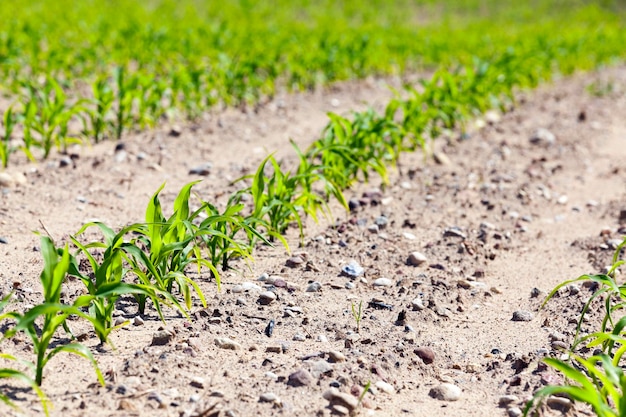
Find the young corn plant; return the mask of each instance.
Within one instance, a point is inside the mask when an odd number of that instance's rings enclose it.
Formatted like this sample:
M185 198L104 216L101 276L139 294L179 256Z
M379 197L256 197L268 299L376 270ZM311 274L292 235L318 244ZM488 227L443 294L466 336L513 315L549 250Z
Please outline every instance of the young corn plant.
M215 277L219 287L219 273L211 262L203 258L201 250L202 236L209 233L198 228L193 222L199 212L191 213L189 206L191 189L198 181L187 184L182 188L174 202L173 214L168 218L163 215L159 195L165 184L160 187L151 198L146 210L146 223L133 228L133 232L138 235L132 242L136 247L143 246L147 254L140 253L132 255L130 259L135 274L142 274L142 279L153 284L157 289L171 294L175 283L179 292L184 298L187 309L191 309L191 288L195 291L203 305L206 306L205 298L201 290L195 281L186 275L185 271L188 266L195 265L199 272L203 266L208 268ZM140 314L144 313L146 296L142 294L138 294Z
M113 123L109 119L115 99L115 95L109 84L108 77L100 77L93 83L92 88L93 97L92 106L87 112L87 117L90 121L90 125L84 129L90 133L96 143L97 143L106 137L107 133L112 127Z
M16 150L11 144L11 136L15 127L16 122L16 118L13 112L13 108L11 105L5 112L2 120L3 124L4 134L0 138L0 161L3 168L6 168L8 165L10 155Z
M0 368L0 379L13 380L26 384L36 393L42 405L45 415L49 416L49 400L39 386L35 382L35 381L24 372L11 368ZM4 353L0 353L0 359L8 361L12 363L18 363L26 365L28 367L33 368L32 364L28 362L19 360L19 359L12 355ZM0 302L0 321L7 317L3 313L4 309L9 303L13 294L12 293L4 297ZM1 392L0 393L0 402L2 402L14 409L19 411L17 406L8 396Z
M356 306L355 308L355 303L351 303L351 311L356 324L356 332L360 334L360 325L363 315L362 307L363 303L362 299L358 305L358 309Z
M80 298L82 304L87 305L90 317L100 325L94 329L101 343L107 342L109 333L120 326L114 326L112 317L118 298L124 295L132 295L136 298L142 300L141 313L145 307L145 300L151 299L159 315L163 319L161 304L178 306L178 302L171 294L156 287L147 276L145 271L152 270L156 271L140 248L124 240L126 236L135 230L139 226L133 225L124 228L117 233L107 226L101 223L87 223L71 238L78 251L76 255L71 258L68 274L75 276L83 282L88 294ZM97 227L104 236L104 242L96 241L84 245L76 238L91 227ZM87 274L81 272L77 258L79 254L87 258L91 271ZM101 263L97 261L94 250L104 250ZM138 277L139 283L126 282L128 276L133 274ZM128 265L133 265L132 270Z
M589 404L598 416L622 416L626 414L626 377L620 363L626 350L626 316L622 316L619 320L614 319L615 313L626 308L626 284L618 284L615 278L617 268L624 264L624 260L618 259L626 243L626 237L614 252L612 265L607 274L587 275L559 284L546 298L544 305L564 286L578 281L592 281L598 284L598 288L584 305L577 326L577 330L571 350L572 352L581 344L586 342L586 348L601 348L601 353L585 358L570 352L570 360L565 360L550 358L545 359L545 363L564 374L568 382L561 386L547 386L536 392L533 398L527 405L525 411L526 415L537 408L542 399L554 394L565 394L574 400ZM600 331L579 338L579 336L584 317L588 312L592 302L601 296L605 297L605 309Z
M36 359L34 363L35 375L34 381L37 386L41 386L43 379L43 372L46 365L53 357L62 352L71 353L85 358L93 365L99 382L104 386L104 379L95 359L90 350L85 346L79 343L61 344L51 349L50 346L59 327L63 327L69 332L66 320L71 315L76 315L89 321L99 332L105 332L100 323L82 311L82 308L86 306L80 298L73 306L60 303L61 288L69 269L70 263L70 255L67 245L62 249L57 249L49 237L41 237L41 251L44 261L44 268L40 276L43 288L44 302L35 306L24 313L10 312L3 314L0 318L14 320L16 324L4 333L3 339L10 338L23 330L31 339Z

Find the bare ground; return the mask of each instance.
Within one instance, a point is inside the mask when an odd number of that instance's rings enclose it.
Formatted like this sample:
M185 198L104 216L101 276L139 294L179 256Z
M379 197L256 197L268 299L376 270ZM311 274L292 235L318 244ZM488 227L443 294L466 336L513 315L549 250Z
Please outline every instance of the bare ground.
M298 247L297 230L290 231L291 255L282 248L259 247L253 264L224 273L221 293L209 276L196 276L209 302L205 310L197 302L189 319L168 311L167 327L173 337L164 345L152 345L153 336L163 324L153 310L143 317L144 325L129 325L112 334L113 348L96 349L97 339L92 335L84 342L93 348L108 383L100 388L87 361L60 353L46 368L43 388L54 404L54 416L214 416L327 415L344 412L322 396L331 386L356 398L368 381L374 387L353 413L380 416L507 415L507 407L499 407L499 397L510 393L517 397L509 407L520 407L536 388L560 378L538 364L543 355L558 355L553 346L554 338L571 342L579 309L591 293L586 288L564 291L544 309L538 309L548 291L564 280L599 270L610 261L612 239L620 239L625 230L619 223L620 210L626 209L626 120L626 67L616 67L556 81L537 90L520 94L518 107L505 115L492 115L481 130L471 126L466 137L453 132L436 146L449 160L440 165L420 154L406 155L382 192L375 182L358 185L345 193L363 204L349 215L334 207L335 218L308 224L303 247ZM209 161L213 165L195 191L205 200L220 202L236 188L229 182L256 168L265 155L274 151L288 163L296 160L288 141L291 137L304 147L319 135L329 110L343 114L371 105L378 109L392 96L382 80L343 84L323 92L284 96L253 112L229 111L208 115L196 124L182 125L180 136L173 136L169 127L127 136L120 151L112 140L89 148L76 148L68 166L60 166L63 154L36 165L21 162L4 171L11 179L0 196L0 236L8 243L0 244L0 289L4 295L16 287L18 311L41 301L39 238L30 231L45 229L61 245L88 220L98 219L116 228L142 219L149 196L164 182L168 183L162 195L166 211L182 185L197 178L188 171ZM34 395L11 384L1 388L15 397L23 413L0 407L1 415L43 415ZM25 337L2 342L2 351L30 360L33 351ZM462 390L459 400L446 402L430 397L431 388L451 383ZM241 291L243 282L274 290L279 298L269 305L260 305L258 290ZM363 276L353 280L339 273L353 259L365 269ZM536 129L545 127L557 137L554 143L530 143ZM362 301L365 310L358 335L350 304ZM242 346L237 351L218 348L214 339L228 337ZM408 255L417 250L428 258L420 267L407 264ZM137 309L130 303L120 303L118 314L133 320ZM70 299L81 290L77 282L68 284L65 296ZM513 313L523 311L531 314L531 321L512 321ZM296 254L305 262L292 268L285 262ZM257 279L264 274L282 279L272 285ZM587 85L605 86L600 95L589 94ZM264 333L270 319L276 323L271 338ZM322 284L318 292L304 291L313 281ZM389 286L372 285L378 278L389 278ZM289 376L300 370L301 387ZM423 360L424 352L435 354L433 363ZM88 330L76 321L76 334ZM371 225L388 222L376 232ZM578 406L569 413L586 412Z

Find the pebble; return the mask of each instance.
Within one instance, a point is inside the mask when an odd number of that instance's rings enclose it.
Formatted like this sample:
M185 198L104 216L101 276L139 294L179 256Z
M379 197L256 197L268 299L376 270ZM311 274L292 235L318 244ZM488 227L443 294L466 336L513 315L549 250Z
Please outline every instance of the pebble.
M346 359L345 355L342 352L336 351L328 351L329 359L332 363L344 362Z
M465 234L459 227L453 226L455 227L448 228L444 230L444 232L443 236L446 237L455 237L463 239L467 239Z
M306 336L305 335L300 333L297 333L293 336L293 340L296 341L304 341L306 340Z
M557 199L557 203L561 205L563 205L567 204L568 200L568 197L566 195L562 195Z
M193 387L203 389L205 386L205 379L201 377L193 377L191 380L190 385Z
M313 376L309 372L304 369L300 369L288 375L288 380L287 385L294 387L298 387L310 385L314 380Z
M262 288L259 286L251 282L244 282L240 284L244 292L245 291L262 291Z
M277 295L273 292L271 291L264 291L259 294L259 303L266 305L271 303L277 299Z
M372 233L378 233L379 229L379 226L375 224L371 224L373 225L368 226L367 230Z
M424 310L426 308L421 297L420 297L413 299L411 303L412 309L418 311Z
M440 385L431 389L429 393L431 397L441 401L456 401L460 398L462 390L457 386L453 384L448 383L444 383Z
M545 146L550 146L554 144L556 140L556 136L550 131L544 128L538 128L529 139L532 144L540 145Z
M355 397L349 394L341 392L335 388L331 388L323 393L323 398L329 401L332 406L338 405L347 408L350 413L358 407L358 399Z
M3 237L0 237L0 244L8 244L8 239Z
M219 348L231 350L237 350L241 349L242 345L237 342L233 340L226 338L215 338L215 343Z
M355 288L355 284L351 282L347 282L344 287L349 290Z
M325 335L321 334L319 335L318 335L316 339L317 341L322 343L326 343L328 342L328 338Z
M294 256L287 259L286 264L286 266L292 268L296 268L300 266L304 263L304 260L299 256Z
M519 402L519 398L517 396L513 395L504 395L500 397L498 401L498 405L501 407L506 407L513 403L515 403Z
M441 152L433 152L433 157L436 163L440 165L450 165L451 163L450 159L443 153Z
M507 413L509 417L520 417L523 415L523 411L518 407L511 407L507 409Z
M275 381L276 380L278 379L278 375L272 372L267 372L263 375L267 378Z
M271 392L267 392L260 395L259 400L261 402L265 402L279 404L281 403L280 398L275 394Z
M425 347L420 347L416 349L415 348L414 352L425 364L429 364L433 363L435 358L435 354L433 350L431 348Z
M197 166L189 170L189 175L194 175L205 176L209 175L211 171L212 165L211 163L207 162L207 163Z
M144 321L140 316L136 316L133 320L133 325L138 326L144 325L145 323Z
M377 388L386 393L391 395L395 393L395 388L390 384L384 381L377 381L375 384L376 388Z
M512 317L512 321L523 322L528 322L533 320L533 315L531 312L523 310L519 310L514 312Z
M172 332L165 330L160 330L153 334L151 345L154 346L166 345L167 344L173 339L174 335Z
M546 401L546 404L551 408L562 412L563 413L567 413L571 409L573 404L572 401L566 398L554 396L550 396Z
M357 278L358 277L364 273L364 268L359 265L356 261L351 261L350 263L342 268L342 272L343 274L353 278Z
M199 402L201 398L202 397L198 394L192 394L189 398L189 402L194 403Z
M313 377L317 379L322 375L330 372L334 369L333 365L324 360L318 360L314 361L306 361L311 366L310 371Z
M389 221L387 217L385 216L380 216L376 218L374 222L379 228L380 229L382 229L386 227Z
M350 410L348 408L338 404L336 404L331 407L333 414L346 416L350 414Z
M321 283L314 281L307 286L305 292L317 292L321 290Z
M419 252L411 252L408 258L407 263L412 266L419 266L427 262L427 260L426 256Z
M15 181L12 176L5 172L0 172L0 187L5 187L10 188L14 186L15 182Z
M391 280L387 278L377 278L379 279L374 280L372 284L375 286L380 287L388 287L392 285L393 284L392 280Z
M405 239L410 240L415 240L416 238L417 237L413 234L408 232L405 232L402 234Z

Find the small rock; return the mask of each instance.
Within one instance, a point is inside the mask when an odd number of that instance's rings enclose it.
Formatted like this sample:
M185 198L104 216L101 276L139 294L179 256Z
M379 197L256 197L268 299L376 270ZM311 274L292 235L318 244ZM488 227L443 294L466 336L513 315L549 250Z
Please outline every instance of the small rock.
M197 166L189 170L189 175L209 176L207 175L209 175L212 168L212 164L208 162L207 163Z
M136 316L133 320L133 325L138 326L144 325L145 322L144 321L140 316Z
M169 133L170 136L174 137L178 137L181 135L182 131L182 130L181 126L177 125L173 125L170 130Z
M280 398L275 394L271 392L267 392L260 395L259 400L261 402L265 402L279 404L281 403Z
M451 163L450 159L443 153L441 152L433 152L433 157L436 163L442 165L450 165Z
M368 226L367 230L372 233L378 233L379 229L379 226L375 224L371 224L373 225Z
M562 195L557 199L557 203L561 205L563 205L567 204L568 200L568 197L566 195Z
M15 181L12 176L5 172L0 172L0 187L12 188L15 184Z
M509 417L520 417L523 415L523 411L518 407L511 407L507 409L507 413Z
M314 379L317 379L321 377L319 376L329 373L334 370L333 365L324 360L318 360L314 361L308 361L306 362L311 365L310 372Z
M8 244L8 239L4 238L5 237L0 237L0 244Z
M413 310L418 311L424 310L426 308L423 302L422 298L419 297L412 300L411 305Z
M296 341L304 341L306 340L306 336L305 335L300 333L297 333L293 336L293 340Z
M215 343L219 348L231 350L237 350L241 349L241 345L237 342L227 338L215 338Z
M300 266L304 263L304 260L299 256L294 256L287 259L286 263L285 263L287 267L294 268L296 268Z
M544 128L538 128L534 133L529 139L531 143L538 145L546 146L550 146L554 144L556 140L556 136L550 131Z
M454 226L446 229L445 228L443 236L446 237L454 237L464 239L466 239L466 236L464 232L458 227Z
M290 386L297 387L310 385L314 380L313 376L309 372L304 369L300 369L288 375L288 380L287 384Z
M137 409L135 405L129 400L125 398L121 399L118 406L118 410L131 411L136 411Z
M326 343L328 342L328 338L325 335L321 334L319 335L318 335L316 339L317 341L322 343Z
M196 403L200 401L201 397L199 394L192 394L189 398L189 402L194 403Z
M380 287L388 287L392 285L393 284L392 280L391 280L387 278L377 278L379 279L374 280L372 284L375 286Z
M420 347L416 349L415 348L414 352L425 364L429 364L433 363L435 358L435 354L433 350L427 347Z
M565 414L571 409L573 404L572 401L563 397L551 396L546 400L546 404L552 409L560 411Z
M413 234L408 232L404 232L402 235L405 239L410 240L415 240L416 238L417 237Z
M331 406L338 405L346 407L350 413L358 407L358 399L350 394L340 392L340 391L335 388L331 388L323 393L323 398L330 402Z
M419 266L427 262L427 260L426 256L419 252L414 252L410 253L408 258L407 263L412 266Z
M151 344L152 346L156 346L165 345L167 344L173 339L174 335L172 332L166 330L162 330L155 333L154 333Z
M205 386L205 379L201 377L193 377L191 380L190 385L196 388L198 388L203 389Z
M331 407L333 414L344 416L346 416L350 414L350 410L348 408L338 404L336 404Z
M321 290L321 283L314 281L307 286L305 292L317 292Z
M444 383L440 385L431 389L429 393L431 397L441 401L456 401L460 398L462 390L457 386L453 384L448 383Z
M376 218L374 222L379 228L380 229L382 229L386 227L389 221L387 217L385 216L380 216Z
M266 347L265 351L269 353L282 353L282 346L278 345L271 345Z
M523 310L519 310L514 312L512 317L512 321L523 322L528 322L533 320L533 315L531 312Z
M271 303L277 299L277 296L274 292L270 291L265 291L259 294L259 303L266 305Z
M384 381L377 381L375 384L376 388L377 388L386 393L391 395L395 393L395 388L390 384Z
M519 402L519 398L517 396L513 395L504 395L499 398L498 403L499 407L503 407L503 408L507 407L511 404Z
M346 275L352 278L356 278L363 274L364 272L364 268L363 268L355 261L351 261L350 263L342 268L342 274Z
M251 282L244 282L240 284L244 292L245 291L261 291L262 289L261 287Z
M342 352L336 351L328 351L329 359L332 363L344 362L346 359L345 355Z

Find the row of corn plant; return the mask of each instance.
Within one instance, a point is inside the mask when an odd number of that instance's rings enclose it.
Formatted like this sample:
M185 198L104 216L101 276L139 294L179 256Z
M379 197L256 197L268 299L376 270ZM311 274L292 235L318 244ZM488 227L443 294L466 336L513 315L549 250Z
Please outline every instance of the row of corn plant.
M566 74L578 69L588 69L622 56L626 36L620 16L610 5L577 4L566 7L557 0L542 0L504 5L492 0L486 9L483 1L452 1L443 13L435 4L414 4L400 0L392 2L329 2L312 5L305 1L281 2L281 7L260 2L235 2L219 6L186 0L179 5L169 1L115 4L102 0L78 4L65 0L31 0L28 9L12 4L0 9L0 19L12 23L0 32L0 81L13 106L0 109L4 114L0 139L0 159L5 167L14 151L24 152L29 158L46 158L54 148L63 151L69 143L120 138L127 130L149 128L170 117L196 117L219 103L226 105L254 104L274 95L278 88L306 88L348 78L382 74L402 74L412 70L444 68L432 81L438 88L418 87L421 99L407 103L405 124L418 142L425 133L431 138L466 115L457 103L471 104L472 109L501 105L500 93L490 87L501 85L522 87L550 77L555 68ZM418 16L438 15L422 27L414 25ZM560 22L567 18L572 27L565 33L559 30ZM458 90L457 75L464 75L464 88ZM364 113L362 123L376 122ZM431 122L424 127L424 117Z
M620 258L626 245L626 237L615 250L611 266L606 274L583 275L578 278L561 283L547 296L544 305L557 294L560 289L570 284L587 281L595 283L597 288L584 304L577 324L575 337L566 358L544 358L545 363L564 375L566 382L562 385L551 385L538 390L525 409L525 415L537 413L543 400L550 395L561 395L590 406L597 415L603 417L612 417L623 416L626 412L626 375L624 371L623 357L626 350L626 315L622 312L626 306L626 284L619 283L616 277L619 268L626 262ZM603 300L604 314L599 330L589 334L582 334L581 329L584 319L594 303ZM586 356L583 352L593 351L592 356Z
M274 233L270 226L249 216L242 216L243 204L237 203L230 204L222 212L214 205L199 199L195 210L191 209L192 188L198 181L184 185L174 201L173 214L168 217L164 215L159 197L163 186L156 191L148 203L144 222L131 224L116 231L102 223L87 223L70 239L76 250L73 254L68 244L57 248L50 237L41 237L41 248L44 264L40 279L43 290L43 302L22 313L15 311L4 311L11 302L11 294L0 302L0 321L9 321L2 340L9 339L23 331L31 340L35 356L33 364L19 360L9 354L2 354L0 358L17 363L25 363L34 376L11 367L0 369L0 377L18 380L31 386L40 397L47 415L49 403L41 388L46 364L59 353L66 352L81 356L92 363L99 381L104 384L102 374L90 349L76 341L68 322L70 316L81 318L90 325L101 344L108 343L110 332L128 323L114 325L113 314L120 297L135 298L139 314L146 314L148 300L164 322L163 307L173 308L186 316L192 307L192 291L202 305L206 307L205 297L197 281L190 277L191 270L203 271L214 278L219 290L220 282L219 268L226 269L237 258L252 259L252 248L258 242L269 243L265 236L255 228L261 224ZM86 292L68 304L61 301L61 291L68 277L77 277L84 285ZM102 239L84 243L81 238L94 227L102 234ZM71 343L64 343L58 339L59 329L63 329L70 339ZM0 393L0 401L14 405L7 395Z

